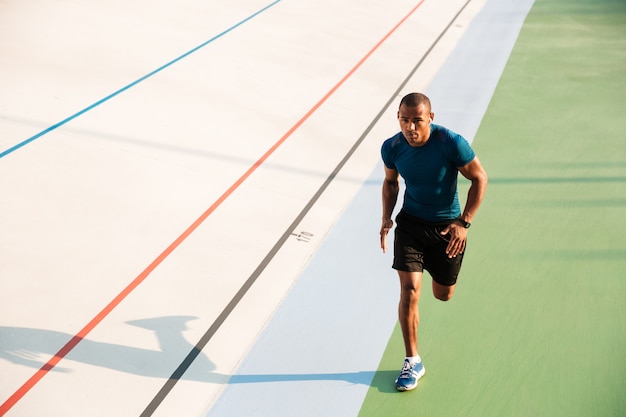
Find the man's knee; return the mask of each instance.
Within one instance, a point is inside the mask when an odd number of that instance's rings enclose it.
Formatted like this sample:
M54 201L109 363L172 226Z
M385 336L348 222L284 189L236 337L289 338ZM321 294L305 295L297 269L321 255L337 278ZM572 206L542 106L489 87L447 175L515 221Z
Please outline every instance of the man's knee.
M443 301L447 301L451 299L454 294L455 286L444 286L437 283L433 281L433 293L436 299Z
M441 301L448 301L452 298L453 294L451 293L436 293L434 297Z
M410 285L403 285L401 289L401 299L404 304L408 305L415 304L419 301L420 295L420 288L409 284Z
M417 303L420 297L421 281L421 273L412 273L401 271L399 271L400 278L401 294L401 299L403 303L410 304Z

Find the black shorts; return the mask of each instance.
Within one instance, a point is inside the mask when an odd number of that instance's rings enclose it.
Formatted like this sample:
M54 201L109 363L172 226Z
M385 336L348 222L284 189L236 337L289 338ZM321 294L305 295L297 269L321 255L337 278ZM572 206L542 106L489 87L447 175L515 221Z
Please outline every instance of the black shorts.
M451 236L439 234L454 220L438 223L431 223L409 215L401 211L396 218L396 225L394 243L394 255L393 268L400 271L417 272L427 271L437 283L446 286L455 285L460 270L464 254L462 253L453 258L449 258L445 252Z

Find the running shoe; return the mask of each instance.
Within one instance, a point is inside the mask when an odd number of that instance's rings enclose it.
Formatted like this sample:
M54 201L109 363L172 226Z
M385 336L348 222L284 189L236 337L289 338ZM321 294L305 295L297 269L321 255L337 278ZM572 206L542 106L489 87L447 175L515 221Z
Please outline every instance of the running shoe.
M402 370L399 376L395 381L397 390L400 391L408 391L416 388L418 383L418 379L422 377L425 373L425 369L421 361L411 364L408 359L405 359Z

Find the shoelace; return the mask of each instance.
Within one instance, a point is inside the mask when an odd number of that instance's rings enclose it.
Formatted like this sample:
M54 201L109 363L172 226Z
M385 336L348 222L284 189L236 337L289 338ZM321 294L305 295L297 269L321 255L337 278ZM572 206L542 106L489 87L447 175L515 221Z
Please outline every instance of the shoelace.
M400 375L400 378L406 378L411 377L414 371L413 367L414 369L415 364L411 365L409 361L405 361Z

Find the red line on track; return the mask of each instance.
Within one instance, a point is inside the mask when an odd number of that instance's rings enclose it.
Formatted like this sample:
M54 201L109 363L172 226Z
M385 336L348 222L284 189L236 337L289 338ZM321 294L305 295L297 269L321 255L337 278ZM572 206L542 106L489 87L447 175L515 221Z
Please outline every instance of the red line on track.
M195 221L176 239L121 292L86 325L45 364L0 406L0 416L3 416L31 389L71 351L115 308L137 287L192 233L260 166L313 114L346 82L357 70L426 0L422 0L404 17L331 89L257 161L234 183Z

